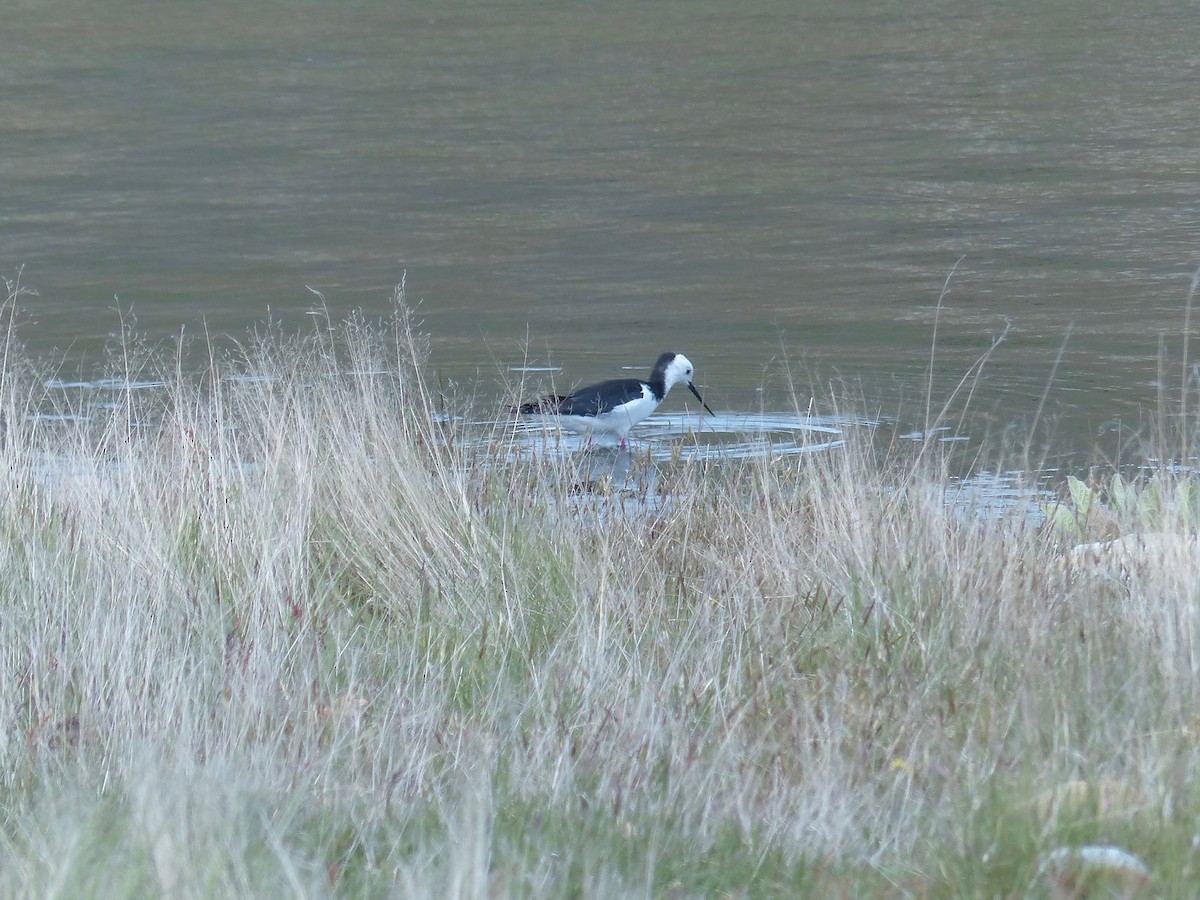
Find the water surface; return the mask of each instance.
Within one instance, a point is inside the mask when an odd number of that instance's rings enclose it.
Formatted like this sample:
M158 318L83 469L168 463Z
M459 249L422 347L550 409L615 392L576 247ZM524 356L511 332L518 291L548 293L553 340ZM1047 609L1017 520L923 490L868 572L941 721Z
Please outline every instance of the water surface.
M271 318L290 328L311 327L313 306L384 316L402 273L431 335L436 380L499 405L513 394L512 366L559 367L559 389L646 367L666 348L688 352L712 408L733 414L796 410L838 380L866 399L859 412L923 422L936 323L935 410L997 336L1007 334L971 391L971 439L1010 430L1066 452L1113 454L1163 392L1179 385L1184 298L1199 257L1200 125L1194 98L1200 20L1185 2L954 2L837 4L767 0L574 3L415 2L166 4L135 0L24 0L8 6L0 113L4 126L0 270L25 266L27 343L88 367L101 363L106 337L122 325L154 341L184 334L235 332ZM940 311L937 297L960 256Z

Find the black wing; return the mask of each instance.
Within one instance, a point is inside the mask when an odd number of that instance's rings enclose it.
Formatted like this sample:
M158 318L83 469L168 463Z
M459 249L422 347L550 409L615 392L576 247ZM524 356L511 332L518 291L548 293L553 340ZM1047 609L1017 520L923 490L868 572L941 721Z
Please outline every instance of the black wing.
M552 395L541 400L521 405L520 411L527 414L542 413L554 413L562 415L600 415L622 404L643 397L642 383L636 379L619 379L601 382L581 389L567 396Z
M560 404L568 398L562 395L549 395L511 408L511 412L529 415L534 414L553 414L558 412Z

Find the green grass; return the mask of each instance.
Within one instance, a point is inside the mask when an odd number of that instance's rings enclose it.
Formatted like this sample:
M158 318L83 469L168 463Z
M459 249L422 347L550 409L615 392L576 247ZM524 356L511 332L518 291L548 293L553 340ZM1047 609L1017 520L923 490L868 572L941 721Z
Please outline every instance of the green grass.
M32 415L63 397L13 345L0 380L4 459L0 472L0 684L8 719L0 743L0 894L8 896L705 896L986 897L1050 895L1042 862L1055 847L1114 842L1141 856L1154 872L1153 893L1185 896L1197 877L1200 616L1195 559L1163 558L1132 572L1068 564L1063 530L1031 524L1019 509L998 520L946 503L952 483L938 460L859 436L839 450L782 459L662 466L663 513L626 514L602 495L577 495L569 460L513 458L462 437L420 376L424 353L401 308L392 324L354 322L294 338L271 333L198 365L121 362L122 375L164 374L165 388L82 394L68 405L87 420L51 421ZM1194 491L1186 477L1161 475L1153 484L1153 522L1130 481L1105 511L1109 531L1187 530ZM1046 796L1070 781L1118 784L1122 803L1076 803L1048 812Z

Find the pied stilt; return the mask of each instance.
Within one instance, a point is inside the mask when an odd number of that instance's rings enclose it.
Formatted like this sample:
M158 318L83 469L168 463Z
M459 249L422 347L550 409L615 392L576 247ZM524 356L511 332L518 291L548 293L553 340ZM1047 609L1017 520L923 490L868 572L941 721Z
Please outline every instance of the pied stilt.
M590 438L597 435L618 439L620 448L625 449L627 436L632 428L652 414L675 384L684 383L705 409L712 414L693 383L694 367L687 357L680 353L664 352L658 359L648 379L644 381L632 378L607 380L580 389L568 395L552 395L514 408L515 412L538 417L546 421L553 421L568 430L587 434Z

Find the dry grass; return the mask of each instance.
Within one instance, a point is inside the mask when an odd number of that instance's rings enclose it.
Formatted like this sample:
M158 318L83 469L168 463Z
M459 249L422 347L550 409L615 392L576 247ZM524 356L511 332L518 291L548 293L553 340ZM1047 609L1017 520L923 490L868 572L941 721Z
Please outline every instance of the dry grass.
M199 376L168 370L162 390L114 390L106 407L89 392L82 420L46 420L45 378L11 351L0 388L4 462L0 472L0 693L5 699L0 894L48 896L1023 896L1049 890L1040 868L1050 848L1089 841L1121 843L1150 863L1157 891L1176 895L1194 884L1200 651L1196 566L1181 562L1139 579L1063 566L1061 540L1021 519L974 516L947 502L950 481L930 458L897 456L864 439L834 453L660 469L664 513L629 516L599 495L577 496L568 463L553 458L499 463L439 414L420 377L421 350L400 311L391 327L353 322L296 339L270 335L213 360ZM1047 801L1065 783L1095 783L1123 802Z

